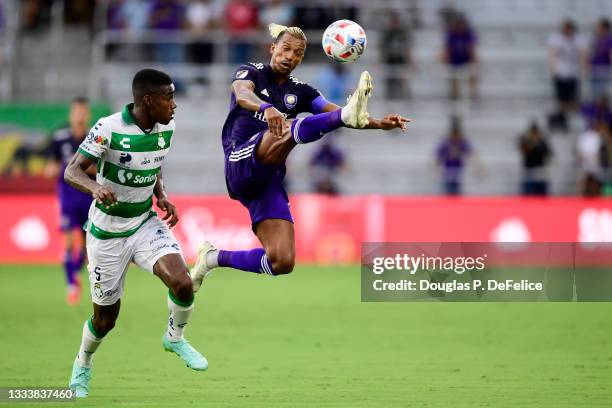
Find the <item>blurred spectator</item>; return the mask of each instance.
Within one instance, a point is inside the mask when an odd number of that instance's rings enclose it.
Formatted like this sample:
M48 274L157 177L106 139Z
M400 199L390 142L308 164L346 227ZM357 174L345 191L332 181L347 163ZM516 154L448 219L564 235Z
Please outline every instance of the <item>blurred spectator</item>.
M193 33L198 35L198 40L189 45L190 60L196 63L203 64L211 64L214 58L214 45L210 41L206 41L206 35L210 30L214 28L216 23L215 12L210 0L193 0L187 6L186 15L188 28Z
M595 122L599 120L602 120L606 122L612 127L612 110L609 105L608 98L604 96L600 96L594 101L583 104L582 109L582 114L585 121L588 127L594 126Z
M589 63L591 86L591 98L594 100L598 98L607 96L610 80L612 73L611 69L612 65L612 35L610 23L608 19L604 18L599 21L597 26L595 36L591 45Z
M330 21L326 9L321 0L314 0L307 3L299 3L295 10L295 25L299 27L303 30L318 30L325 29L333 20Z
M460 81L466 78L468 79L470 95L471 99L476 100L478 96L477 59L476 44L477 46L477 36L470 26L465 16L458 14L452 19L448 28L445 34L445 45L443 51L442 59L449 69L449 99L453 100L457 100L461 97L460 86Z
M346 19L354 21L358 21L358 8L354 0L333 0L325 2L325 12L327 20L327 25L320 24L319 29L324 28L328 25L337 20Z
M436 151L436 159L437 164L442 170L443 189L446 195L460 195L462 192L462 183L463 171L468 159L473 156L472 148L469 142L464 136L459 119L454 117L451 122L451 127L449 136L443 139Z
M612 195L612 128L610 124L601 127L602 133L602 142L600 150L600 163L602 167L603 195L610 196Z
M91 26L93 22L94 13L96 5L96 0L64 0L64 20L66 24L79 25L85 24Z
M553 35L549 42L549 63L550 69L553 79L553 84L555 92L555 97L558 104L557 118L551 118L551 124L554 125L564 131L568 130L567 119L567 115L576 110L579 99L579 82L581 61L583 61L585 48L583 40L577 35L575 23L570 20L566 20L562 24L559 32Z
M245 63L252 60L256 48L256 44L250 37L254 31L258 29L259 25L259 11L256 3L252 0L229 0L225 9L225 16L226 28L230 37L229 50L230 63L237 64Z
M386 96L390 99L401 99L409 96L410 92L408 86L404 81L408 74L408 67L412 65L411 48L412 50L412 34L408 26L402 24L399 15L395 12L390 12L389 17L388 24L382 32L380 44L380 50L383 64L386 64Z
M583 196L595 196L600 195L602 175L601 160L602 137L606 134L607 125L604 121L598 120L595 124L580 135L577 141L576 149L578 170L578 189Z
M345 165L344 153L334 144L332 135L328 135L318 147L313 154L309 162L314 191L321 194L336 195L340 193L337 182L337 177Z
M53 4L53 0L23 0L20 2L21 12L20 16L21 20L21 28L25 31L34 31L46 27L50 23L51 15L51 8Z
M185 8L180 0L153 0L151 7L149 20L151 29L157 31L157 38L163 39L169 33L176 32L185 28ZM154 45L154 58L156 62L161 63L177 64L185 62L185 48L183 43L168 41L169 42L161 41ZM184 90L183 83L178 76L168 72L173 78L173 82L176 88L176 93L181 94Z
M151 29L162 32L169 32L181 30L185 27L185 9L181 1L177 0L153 0L149 18L149 25ZM165 43L157 43L155 46L155 61L159 62L174 63L182 63L185 59L185 50L182 44L171 42Z
M109 0L106 6L106 28L109 30L119 30L124 29L125 23L121 10L125 0Z
M522 157L523 171L522 194L528 196L542 196L548 194L548 183L546 171L546 167L552 155L549 145L543 136L540 128L536 122L533 122L526 133L519 139L519 145Z
M282 0L268 0L263 2L260 14L260 21L263 26L266 26L271 23L275 23L287 26L292 26L294 18L294 9L292 5Z
M341 106L345 106L347 98L354 88L355 82L350 70L347 70L346 66L342 64L334 63L332 64L325 64L324 68L321 71L317 80L318 87L326 98L329 101Z
M108 5L107 12L107 28L110 30L126 30L133 34L139 35L148 28L152 2L149 0L114 0ZM134 43L110 44L107 51L110 58L116 58L122 61L141 61L146 59L145 52L145 48L141 43L133 42Z

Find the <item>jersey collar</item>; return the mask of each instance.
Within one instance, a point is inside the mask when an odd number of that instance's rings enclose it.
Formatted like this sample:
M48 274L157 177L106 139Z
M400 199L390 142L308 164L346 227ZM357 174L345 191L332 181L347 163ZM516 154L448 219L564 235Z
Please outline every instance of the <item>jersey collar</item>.
M130 103L126 105L122 111L121 115L124 122L129 125L131 124L135 124L135 121L132 115L131 111L134 107L134 103Z

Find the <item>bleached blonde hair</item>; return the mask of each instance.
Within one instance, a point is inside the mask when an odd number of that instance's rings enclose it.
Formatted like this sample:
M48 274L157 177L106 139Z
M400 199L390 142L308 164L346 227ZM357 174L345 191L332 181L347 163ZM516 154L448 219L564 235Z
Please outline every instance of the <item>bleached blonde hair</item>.
M268 27L270 34L275 42L285 33L297 38L303 40L307 42L306 34L298 27L289 27L282 25L274 23L269 23Z

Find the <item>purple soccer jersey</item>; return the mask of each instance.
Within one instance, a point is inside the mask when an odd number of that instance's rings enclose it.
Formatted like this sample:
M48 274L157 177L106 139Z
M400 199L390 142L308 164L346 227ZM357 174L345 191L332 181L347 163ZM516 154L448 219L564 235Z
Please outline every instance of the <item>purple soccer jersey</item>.
M66 166L77 150L82 140L74 137L69 128L59 130L54 133L50 148L50 159L61 163L61 169L57 182L57 191L60 204L61 214L60 227L64 230L82 227L87 220L88 213L92 198L89 194L84 193L75 189L66 183L63 176Z
M284 164L276 165L263 164L256 161L254 155L255 148L261 140L268 127L263 113L250 111L239 106L233 93L231 93L230 111L223 127L222 142L225 155L225 173L227 186L230 197L238 200L248 209L253 226L264 219L282 219L293 222L289 208L288 197L282 183L286 170ZM255 86L254 92L263 101L270 103L288 119L294 119L299 113L308 112L320 113L321 103L324 99L316 89L290 76L288 80L281 84L278 83L269 65L248 63L239 67L234 75L233 80L248 80L253 82Z
M245 80L252 81L255 86L254 93L265 102L270 103L278 110L285 115L286 119L292 119L302 112L318 113L315 100L321 95L318 91L309 85L301 82L292 76L284 83L278 84L270 66L266 64L256 63L249 63L239 67L233 76L233 80ZM231 93L230 111L223 127L222 139L224 151L227 155L235 147L243 144L257 133L268 129L263 113L253 112L238 106L234 93Z

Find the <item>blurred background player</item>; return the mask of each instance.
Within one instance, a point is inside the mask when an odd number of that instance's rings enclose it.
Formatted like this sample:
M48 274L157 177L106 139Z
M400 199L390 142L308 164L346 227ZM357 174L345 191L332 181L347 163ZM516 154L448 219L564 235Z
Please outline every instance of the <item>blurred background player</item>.
M256 273L266 273L270 275L289 274L295 265L295 244L293 218L290 211L287 193L282 184L286 171L285 162L292 149L299 144L312 143L322 138L325 134L342 127L379 129L388 130L398 128L404 130L408 120L397 114L389 115L380 120L369 117L366 110L372 87L370 74L365 70L361 75L357 89L343 108L326 100L317 90L293 77L291 73L303 60L307 43L306 37L301 28L270 24L269 29L273 39L270 49L271 58L269 64L251 63L240 66L233 78L230 110L223 129L222 141L225 154L225 173L227 186L230 197L239 201L249 210L252 228L263 247L247 251L220 251L207 242L199 247L198 260L192 271L194 290L198 290L204 277L213 267L224 266ZM314 115L291 121L299 114L306 112Z
M57 177L57 193L60 209L60 228L62 232L64 244L64 250L63 265L68 286L67 295L67 303L73 305L79 303L81 292L81 283L79 277L79 273L86 257L84 226L87 220L89 208L92 200L91 196L72 187L64 181L63 174L68 163L87 134L90 124L91 114L88 100L83 97L77 97L71 102L69 114L69 126L54 132L49 150L49 158L45 170L45 175L50 178ZM95 165L85 170L92 180L95 176Z

